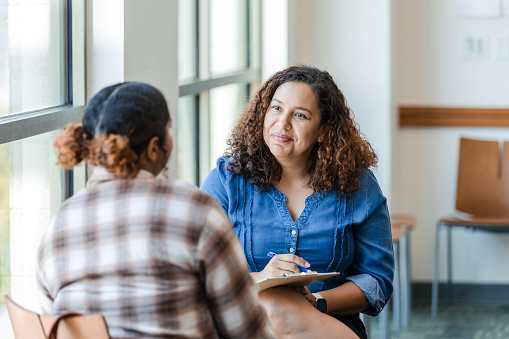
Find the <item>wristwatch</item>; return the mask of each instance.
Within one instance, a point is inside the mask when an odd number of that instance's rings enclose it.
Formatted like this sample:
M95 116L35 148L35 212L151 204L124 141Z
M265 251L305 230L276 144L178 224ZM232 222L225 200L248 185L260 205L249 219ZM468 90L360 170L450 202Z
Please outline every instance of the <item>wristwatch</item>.
M316 307L320 312L325 313L326 313L327 309L327 301L318 293L312 293L315 298L315 301Z

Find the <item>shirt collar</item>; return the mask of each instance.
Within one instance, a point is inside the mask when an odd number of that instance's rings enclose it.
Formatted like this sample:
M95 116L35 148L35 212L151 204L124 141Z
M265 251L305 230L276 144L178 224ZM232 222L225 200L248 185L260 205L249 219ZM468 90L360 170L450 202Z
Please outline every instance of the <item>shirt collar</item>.
M124 179L120 178L112 173L108 172L107 170L102 167L95 167L91 176L87 182L87 187L94 186L101 183L109 181L118 180L130 180L128 179ZM155 178L153 174L148 171L141 169L137 175L134 179Z

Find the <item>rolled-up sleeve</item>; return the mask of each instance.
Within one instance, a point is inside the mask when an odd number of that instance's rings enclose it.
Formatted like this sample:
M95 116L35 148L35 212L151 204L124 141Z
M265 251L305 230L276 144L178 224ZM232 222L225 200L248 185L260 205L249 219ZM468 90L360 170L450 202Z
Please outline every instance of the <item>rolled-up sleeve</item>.
M391 297L393 290L394 266L394 258L390 218L386 200L381 191L376 179L371 171L365 171L361 177L361 186L354 196L354 221L352 227L355 243L355 254L350 276L345 279L352 281L362 290L369 302L371 307L362 312L371 315L378 315Z

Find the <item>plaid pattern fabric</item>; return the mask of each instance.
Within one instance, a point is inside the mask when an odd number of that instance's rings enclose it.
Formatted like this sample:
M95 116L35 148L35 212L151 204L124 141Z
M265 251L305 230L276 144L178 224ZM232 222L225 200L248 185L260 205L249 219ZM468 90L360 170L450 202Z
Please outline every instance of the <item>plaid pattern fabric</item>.
M258 302L258 291L248 272L243 254L231 225L216 200L184 182L170 182L154 178L150 173L143 171L133 180L118 179L101 168L96 168L86 188L66 201L54 216L39 248L37 273L42 309L47 314L59 314L70 311L88 314L100 313L105 316L112 338L146 337L217 338L275 338L263 309Z

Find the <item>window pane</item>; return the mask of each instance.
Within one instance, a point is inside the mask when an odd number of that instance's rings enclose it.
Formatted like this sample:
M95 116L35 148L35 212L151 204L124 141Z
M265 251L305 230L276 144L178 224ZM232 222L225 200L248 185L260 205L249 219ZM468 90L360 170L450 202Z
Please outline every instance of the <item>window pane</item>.
M6 144L0 146L0 297L6 294L10 294L10 271L10 237L9 226L10 222L9 209L9 158L8 145ZM4 338L8 337L3 333L2 329L11 327L8 321L5 306L0 307L0 337ZM3 297L0 304L1 306L3 303Z
M179 24L178 51L178 68L179 80L197 77L196 70L197 37L196 10L195 1L183 0L185 1L179 1L178 7L179 15L178 26Z
M262 85L260 79L249 84L249 89L248 87L249 95L249 99L247 100L251 99L261 86Z
M35 275L35 266L38 246L42 235L49 223L50 217L62 202L62 171L56 164L57 159L54 151L53 142L58 131L47 133L6 144L0 145L0 221L0 290L2 294L10 294L20 305L35 311L40 311L37 294ZM8 338L2 331L4 327L0 325L0 338ZM0 311L0 323L5 319Z
M248 35L247 0L210 0L210 48L211 58L210 62L211 68L211 73L214 74L236 71L247 67L247 37Z
M247 101L246 90L246 85L233 84L211 90L210 94L210 157L209 170L215 167L216 160L223 155L226 148L226 142L230 135L233 127L241 113Z
M197 109L194 96L188 96L179 98L178 106L178 139L177 160L178 172L177 177L197 186L196 178L197 164L197 137L196 118L196 113Z
M65 8L63 0L11 0L0 2L0 115L65 104L65 30L64 18Z

